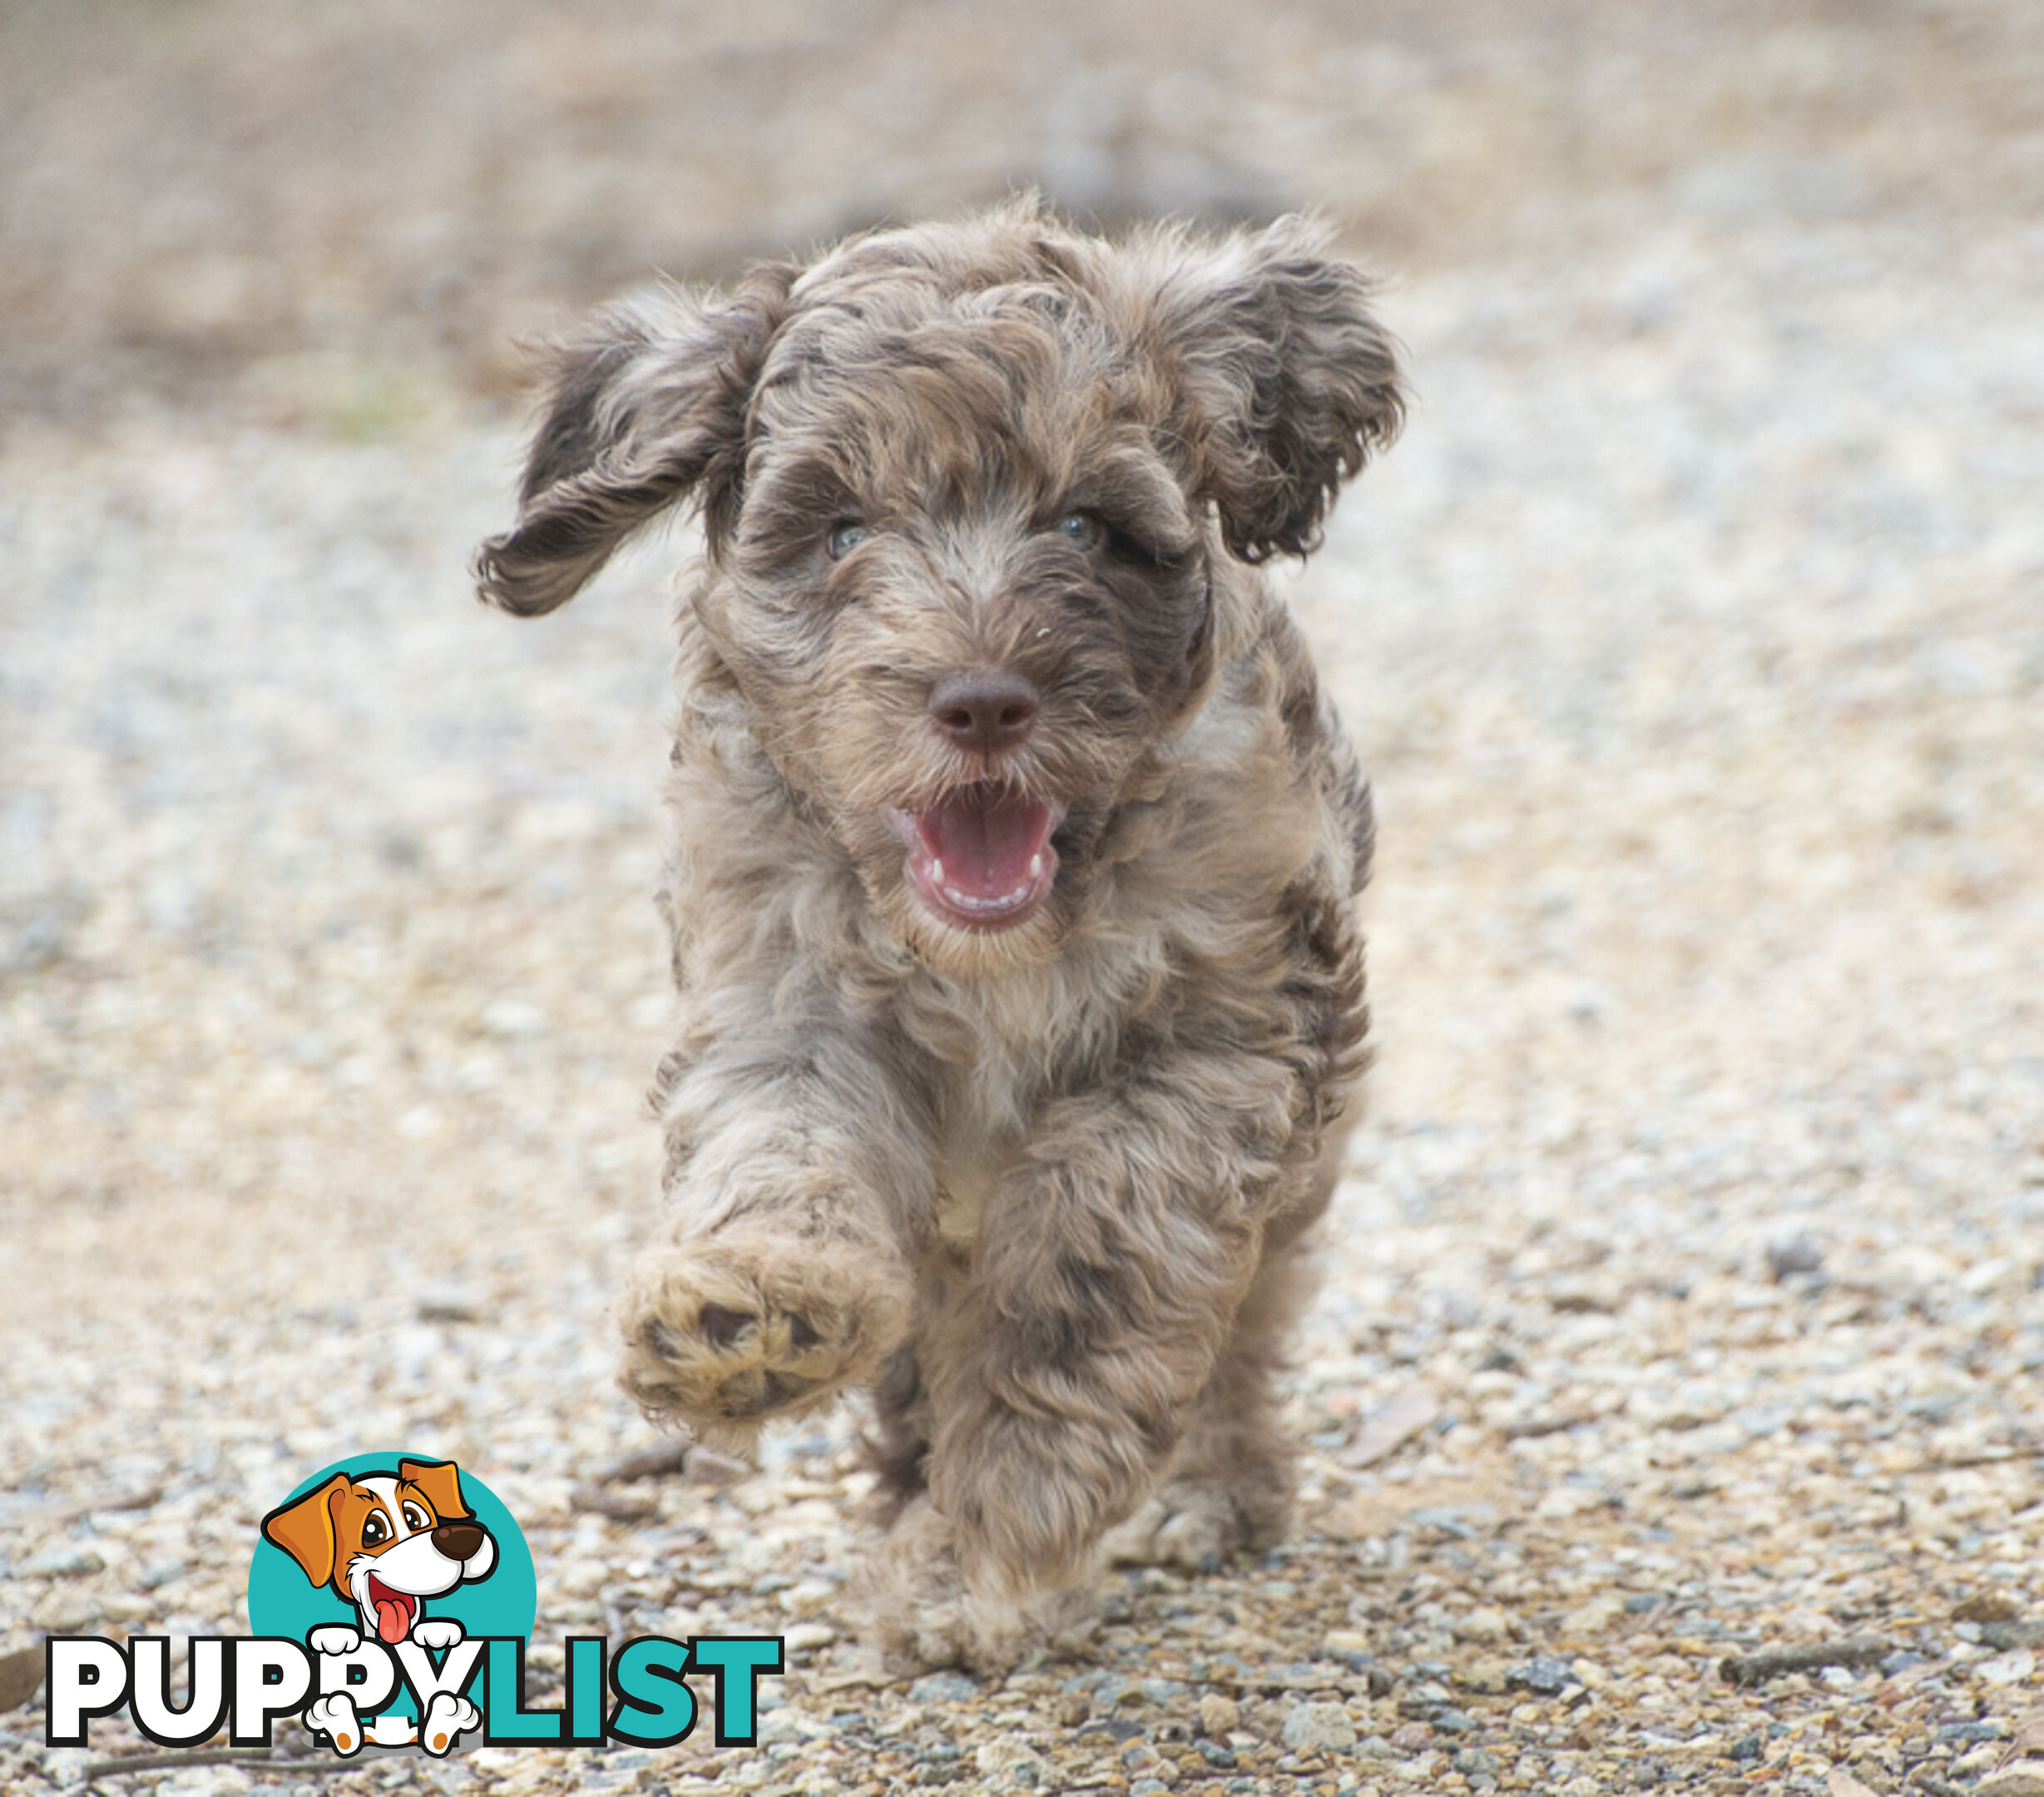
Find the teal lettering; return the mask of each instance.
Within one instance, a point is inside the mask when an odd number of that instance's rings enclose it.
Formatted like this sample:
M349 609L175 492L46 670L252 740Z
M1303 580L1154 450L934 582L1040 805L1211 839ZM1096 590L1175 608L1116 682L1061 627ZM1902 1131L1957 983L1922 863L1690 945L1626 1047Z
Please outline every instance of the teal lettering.
M690 1652L685 1644L663 1637L643 1636L626 1643L612 1661L609 1681L619 1700L607 1730L611 1740L644 1748L664 1747L682 1740L694 1729L697 1703L681 1676L690 1666Z
M512 1745L526 1742L557 1740L561 1735L562 1717L558 1710L529 1711L523 1707L524 1641L514 1636L487 1637L487 1681L484 1740L489 1745Z
M711 1671L716 1680L715 1711L716 1741L719 1745L753 1745L756 1736L755 1686L760 1672L780 1673L784 1669L783 1640L779 1637L696 1637L692 1643L691 1664Z

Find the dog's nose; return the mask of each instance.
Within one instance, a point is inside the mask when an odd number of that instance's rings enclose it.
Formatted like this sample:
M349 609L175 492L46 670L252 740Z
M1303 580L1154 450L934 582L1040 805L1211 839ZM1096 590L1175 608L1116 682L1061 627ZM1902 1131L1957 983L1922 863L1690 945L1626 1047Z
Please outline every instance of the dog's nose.
M443 1522L433 1528L431 1537L434 1547L448 1558L458 1561L466 1561L479 1551L486 1534L482 1527L472 1522Z
M932 690L928 707L940 730L961 748L982 753L997 753L1015 748L1028 736L1039 713L1039 696L1032 683L1018 673L1000 668L958 671L939 678Z

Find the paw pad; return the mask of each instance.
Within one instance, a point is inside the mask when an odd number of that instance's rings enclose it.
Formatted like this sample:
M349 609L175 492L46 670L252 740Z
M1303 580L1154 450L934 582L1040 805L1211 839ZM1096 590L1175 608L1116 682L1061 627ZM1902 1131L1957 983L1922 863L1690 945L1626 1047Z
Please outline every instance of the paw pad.
M747 1425L773 1413L812 1406L843 1383L870 1370L906 1317L907 1292L895 1284L893 1266L819 1265L813 1243L778 1239L741 1245L725 1238L700 1246L658 1249L641 1260L626 1303L626 1388L649 1412L676 1413L698 1426Z

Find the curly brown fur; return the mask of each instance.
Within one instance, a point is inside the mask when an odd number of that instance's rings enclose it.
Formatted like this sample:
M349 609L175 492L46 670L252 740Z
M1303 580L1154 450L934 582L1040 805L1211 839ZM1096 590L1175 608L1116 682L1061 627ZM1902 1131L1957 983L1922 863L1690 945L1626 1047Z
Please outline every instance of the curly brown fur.
M667 1137L667 1216L625 1295L626 1385L650 1410L729 1433L872 1384L875 1456L894 1519L863 1585L872 1626L904 1658L1003 1665L1075 1624L1106 1538L1197 1562L1282 1532L1292 1482L1272 1386L1304 1285L1300 1235L1327 1201L1367 1022L1354 896L1368 874L1368 797L1295 627L1251 564L1311 548L1336 488L1397 432L1402 409L1395 357L1359 277L1299 220L1214 241L1162 229L1115 245L1073 233L1025 200L963 222L857 237L804 269L764 269L733 297L680 292L606 313L560 355L514 527L478 552L480 590L509 611L543 612L568 599L627 535L685 496L705 512L707 556L681 606L669 913L683 1023L654 1087Z

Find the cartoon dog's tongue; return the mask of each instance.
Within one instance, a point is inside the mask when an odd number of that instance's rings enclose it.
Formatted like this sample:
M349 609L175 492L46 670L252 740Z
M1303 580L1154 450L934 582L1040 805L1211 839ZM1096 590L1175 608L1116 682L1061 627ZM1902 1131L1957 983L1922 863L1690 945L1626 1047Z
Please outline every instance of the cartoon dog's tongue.
M1040 861L1050 823L1049 808L1043 802L1012 793L1004 787L983 784L959 788L917 819L918 832L931 857L942 870L938 882L948 898L968 906L1015 904L1043 870Z
M394 1592L380 1580L371 1576L369 1592L377 1616L379 1637L386 1644L395 1645L406 1640L416 1600L408 1594Z

